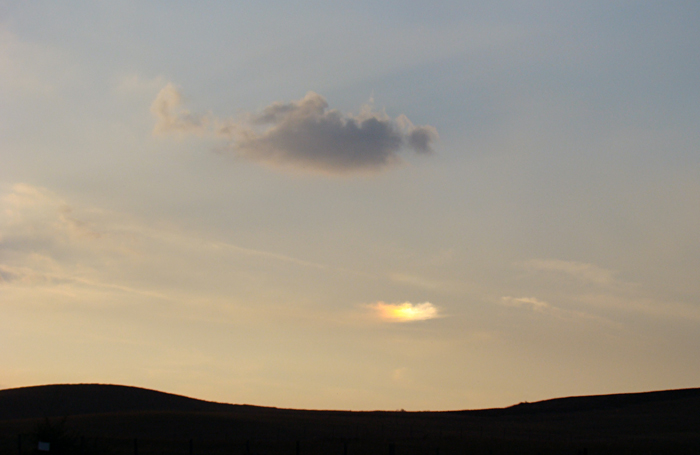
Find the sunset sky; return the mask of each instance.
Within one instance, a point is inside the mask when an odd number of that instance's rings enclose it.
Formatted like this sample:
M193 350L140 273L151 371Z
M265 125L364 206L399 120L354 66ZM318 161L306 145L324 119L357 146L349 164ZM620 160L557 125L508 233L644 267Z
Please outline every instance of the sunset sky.
M438 410L492 407L564 396L700 387L700 1L681 1L329 1L84 1L6 0L0 3L0 388L56 383L107 383L140 386L209 400L294 408Z

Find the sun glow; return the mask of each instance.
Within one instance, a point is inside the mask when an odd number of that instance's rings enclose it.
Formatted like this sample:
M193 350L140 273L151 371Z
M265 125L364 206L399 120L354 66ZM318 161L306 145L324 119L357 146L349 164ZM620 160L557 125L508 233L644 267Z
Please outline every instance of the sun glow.
M413 304L409 302L389 304L380 301L370 306L377 312L381 319L393 322L407 322L433 319L438 317L438 309L432 303L428 302L417 304Z

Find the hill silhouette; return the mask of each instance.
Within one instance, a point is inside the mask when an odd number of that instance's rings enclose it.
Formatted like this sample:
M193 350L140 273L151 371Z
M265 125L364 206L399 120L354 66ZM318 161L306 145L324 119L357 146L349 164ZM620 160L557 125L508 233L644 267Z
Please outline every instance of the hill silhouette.
M646 406L652 408L661 409L670 405L676 410L684 408L700 409L700 388L617 394L582 396L558 398L529 403L525 402L506 408L478 410L457 411L457 412L490 414L497 415L513 415L551 413L562 413L592 411L621 410Z
M0 390L0 420L72 416L95 414L128 413L149 411L156 412L201 412L238 413L247 409L289 411L276 408L215 402L202 400L154 390L131 386L100 384L56 384ZM445 411L451 413L491 416L515 416L529 414L582 412L613 410L619 411L647 406L661 410L670 406L677 410L681 408L700 409L700 388L633 393L569 397L552 399L529 403L525 402L505 408ZM297 412L315 412L301 410Z
M129 386L96 384L58 384L0 390L0 420L71 416L90 414L98 414L155 411L190 412L232 412L238 405L211 402L143 388Z
M434 412L369 411L311 411L219 403L129 386L89 384L39 386L0 390L0 453L17 453L17 441L36 441L36 428L47 418L55 423L65 420L67 430L85 440L106 445L109 450L94 453L133 454L138 442L138 454L279 454L285 453L314 454L382 454L517 453L526 454L585 453L615 454L628 453L700 453L700 388L652 392L560 398L531 403L521 403L507 408ZM22 455L35 452L25 450Z

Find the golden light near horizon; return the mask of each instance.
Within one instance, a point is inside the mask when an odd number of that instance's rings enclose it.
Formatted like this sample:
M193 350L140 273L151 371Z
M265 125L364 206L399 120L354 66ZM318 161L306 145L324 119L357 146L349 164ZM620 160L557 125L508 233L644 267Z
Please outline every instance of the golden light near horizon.
M392 322L405 322L420 321L432 319L439 317L439 312L437 307L430 302L426 302L419 304L414 304L409 302L388 304L384 302L380 301L370 306L377 312L381 319Z

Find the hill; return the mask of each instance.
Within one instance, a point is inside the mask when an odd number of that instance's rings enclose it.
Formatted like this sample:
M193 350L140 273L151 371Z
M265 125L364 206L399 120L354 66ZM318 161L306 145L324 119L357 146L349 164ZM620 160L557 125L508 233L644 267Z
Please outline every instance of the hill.
M71 416L90 414L100 414L151 411L195 412L233 412L238 406L195 399L183 396L130 386L94 384L60 384L28 387L0 390L0 420Z
M628 453L700 453L700 388L640 393L560 398L496 409L437 412L403 412L381 411L367 412L295 410L211 402L140 388L114 385L78 384L41 386L0 390L0 453L17 453L17 441L25 441L24 455L37 439L37 429L48 416L55 426L65 419L65 430L91 444L103 444L106 453L119 454L263 454L388 454L511 453L534 454L577 453L623 454Z

